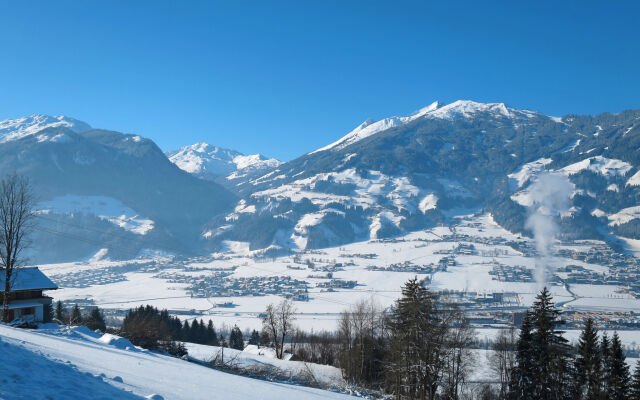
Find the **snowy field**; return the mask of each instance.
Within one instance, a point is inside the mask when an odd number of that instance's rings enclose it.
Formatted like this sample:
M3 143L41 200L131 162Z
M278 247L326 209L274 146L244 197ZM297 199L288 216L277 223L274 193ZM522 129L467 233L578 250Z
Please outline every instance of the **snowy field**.
M440 227L412 233L392 240L373 240L314 251L306 251L287 256L265 259L255 258L246 243L234 242L227 243L227 251L196 259L181 259L170 256L156 256L128 261L110 261L106 258L94 261L46 265L39 267L56 282L65 282L58 291L48 292L57 300L83 303L87 300L103 308L124 310L143 304L169 309L184 319L213 319L217 326L238 326L244 329L257 329L261 325L259 315L269 303L281 301L280 292L270 292L255 281L271 279L283 283L285 293L289 284L303 285L309 300L295 302L298 326L306 330L335 330L340 313L361 299L372 299L382 307L390 306L399 296L402 285L410 278L431 278L430 286L435 290L452 290L476 292L480 295L502 292L517 292L517 307L530 306L539 288L535 282L511 282L496 280L489 273L496 264L533 271L537 260L506 244L506 240L532 245L530 241L512 234L498 226L489 215L462 217L456 227ZM624 288L613 285L572 285L570 293L565 285L558 283L549 286L554 298L568 310L640 311L640 302L624 292ZM548 261L553 268L576 265L594 273L608 273L608 267L556 255ZM204 292L199 294L193 285L215 285L227 280L237 287L220 295ZM410 267L437 265L444 257L455 257L456 265L430 273L412 271ZM602 243L581 241L574 244L558 244L556 250L585 251ZM451 254L459 244L474 244L474 254ZM355 280L354 286L328 289L326 285L343 283ZM467 239L443 240L453 234ZM260 277L251 284L245 280Z
M215 346L210 346L191 343L185 343L190 357L205 362L210 362L216 360L232 367L241 368L247 370L254 370L266 367L274 368L284 372L292 377L301 376L308 376L310 380L329 387L344 388L346 384L343 379L341 369L331 366L298 361L280 360L275 357L275 351L270 348L260 347L253 345L248 345L243 351Z
M188 400L222 398L231 400L253 398L281 400L314 399L345 399L349 396L327 391L299 386L256 380L222 372L179 359L153 353L133 346L125 339L93 332L83 327L59 328L51 323L47 328L33 331L0 326L0 347L6 364L0 389L0 398L7 400L20 399L53 399L60 400L86 398L105 400L110 399L181 399Z

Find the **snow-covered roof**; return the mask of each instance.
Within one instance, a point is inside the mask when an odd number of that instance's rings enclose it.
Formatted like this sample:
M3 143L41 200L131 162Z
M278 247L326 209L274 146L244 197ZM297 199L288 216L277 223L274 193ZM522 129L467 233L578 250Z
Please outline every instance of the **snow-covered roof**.
M11 280L12 291L35 290L44 289L42 290L56 289L58 288L47 276L36 267L24 267L22 268L15 268ZM4 273L0 273L0 291L4 291L5 281L5 277Z

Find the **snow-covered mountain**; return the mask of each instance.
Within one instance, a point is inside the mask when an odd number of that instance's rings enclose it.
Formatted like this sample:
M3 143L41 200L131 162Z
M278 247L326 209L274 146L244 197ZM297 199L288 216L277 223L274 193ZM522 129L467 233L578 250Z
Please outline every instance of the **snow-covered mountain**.
M526 117L536 114L527 110L518 110L509 108L503 103L482 103L466 100L460 100L449 104L445 105L437 101L407 116L385 118L379 121L371 119L366 120L352 131L337 141L312 152L310 154L331 149L338 150L374 134L391 128L400 126L421 118L453 119L460 118L471 118L476 115L482 113L492 113L495 117L500 115L506 118Z
M551 117L539 112L515 109L500 103L479 103L471 101L457 101L450 104L434 103L409 116L387 118L377 122L367 121L336 142L279 166L271 172L242 184L238 190L243 195L233 212L212 222L204 234L213 245L228 240L249 242L252 249L282 250L340 245L358 240L383 238L448 222L452 216L481 210L490 211L498 222L512 231L527 233L525 222L528 212L525 195L520 193L536 180L537 173L547 170L566 175L575 186L570 212L562 220L562 231L570 237L610 239L616 235L639 239L640 213L636 212L640 190L636 185L640 156L634 149L640 148L640 111L628 111L613 115Z
M88 124L66 117L34 116L0 122L3 138L0 142L0 170L8 172L14 171L29 177L38 201L37 227L33 240L38 243L30 257L31 262L75 260L89 257L97 253L117 258L132 258L145 249L179 252L197 252L201 247L198 242L204 224L213 217L227 209L235 199L234 195L216 183L198 179L177 168L152 141L139 136L91 128Z
M63 127L77 133L89 130L91 126L84 122L65 116L51 116L40 114L35 114L30 116L16 119L8 119L0 122L0 143L16 140L35 134L47 128ZM52 138L45 139L43 136L42 140L51 140ZM61 140L61 137L53 140Z
M275 158L268 158L260 154L246 155L234 150L222 148L201 142L175 150L166 153L170 161L177 165L181 169L202 179L217 180L224 184L223 176L227 181L234 181L240 179L246 179L267 173L283 163Z
M525 222L532 203L530 187L545 170L566 176L573 186L569 207L560 224L564 235L571 238L640 239L640 110L590 116L551 117L535 111L515 109L504 104L457 101L447 105L436 102L408 116L366 122L336 142L286 163L256 155L245 156L237 152L201 143L169 153L171 161L149 138L90 128L88 124L65 117L35 116L1 122L0 167L7 171L18 170L31 178L41 199L39 219L43 219L41 255L58 260L61 253L69 260L95 255L136 254L143 249L193 252L219 250L232 241L249 243L251 249L275 252L338 245L360 240L385 238L449 222L453 216L482 210L492 214L496 222L511 231L528 234Z

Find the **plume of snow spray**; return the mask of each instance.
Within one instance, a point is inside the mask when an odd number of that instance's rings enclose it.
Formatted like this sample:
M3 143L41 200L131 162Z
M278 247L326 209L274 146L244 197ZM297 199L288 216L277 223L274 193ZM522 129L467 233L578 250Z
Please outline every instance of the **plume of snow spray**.
M538 177L538 179L529 187L529 194L532 204L530 210L531 212L526 222L526 228L532 231L536 245L537 253L535 277L539 289L545 286L553 272L553 266L551 262L552 251L558 229L556 218L569 210L569 202L574 186L565 175L546 173Z

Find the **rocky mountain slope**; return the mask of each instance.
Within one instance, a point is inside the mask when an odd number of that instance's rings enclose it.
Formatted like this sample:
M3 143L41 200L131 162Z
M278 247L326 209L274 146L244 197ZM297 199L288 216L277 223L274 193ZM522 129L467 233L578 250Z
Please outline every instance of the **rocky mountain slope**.
M220 250L233 241L248 242L252 250L261 250L265 254L338 245L366 239L381 239L442 224L449 224L453 216L481 211L490 212L498 223L513 232L529 235L533 232L527 221L534 211L552 213L564 238L600 238L624 248L625 241L640 239L640 110L590 116L551 117L535 111L515 109L500 103L455 102L450 104L434 103L410 115L365 122L338 141L286 163L256 155L250 156L202 143L164 154L150 139L97 129L67 117L36 116L0 122L0 162L4 171L17 171L30 176L40 197L39 235L45 235L38 255L50 261L100 255L124 257L148 249L195 253ZM533 185L545 174L566 177L547 187L549 194L566 193L566 205L545 211L536 201L542 196Z
M87 124L64 117L34 116L0 123L3 128L0 146L0 169L9 173L16 172L29 177L38 201L37 228L33 240L38 243L37 252L29 255L32 262L71 260L86 257L98 252L114 257L134 257L143 249L179 252L197 252L202 247L199 243L203 225L213 217L225 211L236 200L235 196L217 184L195 178L176 167L152 141L139 136L92 128Z
M300 248L316 248L372 238L389 238L400 233L448 223L452 215L483 210L491 212L499 223L515 232L531 234L525 223L532 209L527 201L527 189L543 171L566 175L571 182L569 207L559 220L566 237L615 239L614 235L638 238L639 207L638 168L640 161L637 150L640 144L640 111L628 111L613 115L550 117L534 111L513 109L501 103L486 104L469 101L458 101L447 105L436 103L406 117L394 117L375 122L367 121L338 141L280 166L269 173L240 185L241 198L233 212L212 222L205 234L214 247L226 240L248 241L253 249L265 248L275 251Z

